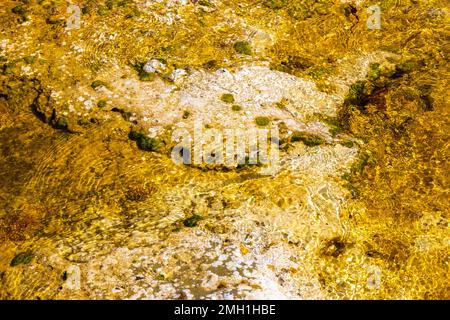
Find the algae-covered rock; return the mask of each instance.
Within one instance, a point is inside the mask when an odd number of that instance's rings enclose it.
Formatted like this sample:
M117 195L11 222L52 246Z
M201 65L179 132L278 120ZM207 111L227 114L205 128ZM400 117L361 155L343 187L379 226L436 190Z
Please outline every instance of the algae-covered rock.
M236 105L236 104L232 106L232 110L235 111L241 111L242 110L242 106L238 105Z
M26 251L18 254L11 260L10 265L12 267L19 266L17 265L24 264L30 264L34 257L34 255L32 251Z
M271 9L278 10L276 9L280 9L286 6L286 0L264 0L263 3L265 6Z
M226 93L221 96L221 100L226 103L229 103L230 104L235 102L235 98L234 98L233 94Z
M24 6L20 5L18 5L11 9L11 12L19 16L19 22L25 22L28 20L27 11Z
M107 88L109 86L106 83L106 82L100 80L96 80L91 83L91 85L92 89L96 90L101 87L103 87Z
M255 118L255 123L259 126L265 126L269 125L270 121L271 120L267 117L263 116L260 116Z
M54 124L54 127L57 129L63 130L67 130L69 126L68 120L64 117L59 117Z
M129 132L129 138L134 141L136 141L137 146L141 149L141 150L154 152L159 150L161 147L161 141L158 139L149 137L144 134L144 133L133 130Z
M99 108L103 108L107 106L107 101L102 99L103 100L99 100L97 104L97 105Z
M234 48L237 53L247 55L252 55L252 51L250 43L246 41L239 41L234 44Z
M195 214L194 215L184 220L183 223L186 227L190 227L191 228L197 226L198 222L204 219L203 218L203 217L199 215Z
M290 138L291 143L292 142L296 142L300 141L304 143L306 146L311 147L315 147L320 145L324 143L324 139L316 135L311 134L302 132L295 132Z

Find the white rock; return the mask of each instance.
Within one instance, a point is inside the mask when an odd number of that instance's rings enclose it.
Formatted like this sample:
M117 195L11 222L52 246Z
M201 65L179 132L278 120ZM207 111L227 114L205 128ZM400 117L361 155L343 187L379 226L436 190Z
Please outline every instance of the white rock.
M187 74L186 70L182 69L175 69L170 75L169 77L172 81L176 82L184 78Z
M164 72L165 68L166 70L166 65L160 61L156 59L153 59L149 61L144 65L143 70L148 73L159 73Z

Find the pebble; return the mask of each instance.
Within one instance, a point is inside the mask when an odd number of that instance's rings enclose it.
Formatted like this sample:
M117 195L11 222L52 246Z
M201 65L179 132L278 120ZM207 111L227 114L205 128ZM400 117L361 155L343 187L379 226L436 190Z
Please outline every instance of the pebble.
M170 74L169 78L173 81L176 82L180 80L186 76L187 74L186 70L182 69L176 69Z
M153 59L149 61L144 65L143 70L148 73L162 73L166 69L166 65L160 61L156 59Z

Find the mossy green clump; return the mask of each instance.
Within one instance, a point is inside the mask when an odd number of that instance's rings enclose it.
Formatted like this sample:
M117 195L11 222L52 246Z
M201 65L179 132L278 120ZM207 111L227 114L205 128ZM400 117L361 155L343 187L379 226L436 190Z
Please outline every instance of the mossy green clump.
M113 9L114 5L114 1L112 0L106 0L105 4L106 6L109 10Z
M88 5L84 5L86 6L83 6L81 10L82 14L87 15L91 13L91 7Z
M193 227L197 226L198 222L201 220L203 220L203 217L199 215L195 214L194 215L188 218L183 221L184 226L189 227Z
M395 67L395 71L391 74L391 78L399 78L405 75L406 74L410 73L415 70L420 69L422 62L411 59L398 63Z
M233 94L226 93L222 95L220 99L224 102L230 104L235 102L235 98L234 98Z
M107 7L101 6L97 9L97 14L101 16L104 16L108 14L109 13L109 9Z
M104 82L100 80L96 80L91 83L91 87L95 90L98 88L104 86L102 87L107 87L107 84Z
M129 138L130 139L134 141L138 140L138 139L144 134L134 130L131 130L128 136Z
M321 137L301 132L294 132L290 138L290 142L299 142L299 141L303 142L306 146L310 147L314 147L323 144L325 141Z
M145 134L137 131L132 130L129 134L129 138L134 141L136 141L137 146L142 150L146 151L155 152L159 150L161 146L161 142L157 139L146 136Z
M270 119L269 118L264 116L259 116L261 117L256 117L255 119L255 123L259 126L265 126L269 125L270 121Z
M3 64L1 70L2 68L2 73L6 75L13 73L13 69L17 66L16 65L14 62L11 62Z
M144 71L143 71L139 73L139 79L142 81L153 81L155 79L156 75L155 73L148 73Z
M47 24L52 25L56 25L63 24L64 22L64 20L60 19L51 18L47 18L46 21Z
M341 143L341 144L346 147L348 148L352 148L354 146L354 142L351 140L346 140Z
M68 130L69 125L68 121L65 117L61 117L57 119L57 120L54 124L54 128L61 130Z
M286 0L264 0L263 2L264 6L265 6L271 9L276 10L280 9L286 6Z
M122 118L127 121L131 121L130 120L133 115L133 113L129 111L126 111L122 108L118 107L114 107L110 110L113 112L116 112L121 114Z
M315 68L314 68L308 72L308 75L315 79L321 79L330 74L333 70L333 68L331 67L326 67L320 66Z
M25 22L28 20L27 13L26 9L23 6L19 5L14 7L11 10L11 12L19 16L19 21L21 22Z
M273 70L284 72L295 75L300 75L302 71L308 70L314 66L314 64L309 58L299 55L289 55L284 58L278 63L271 63L270 67Z
M160 144L158 140L153 138L147 137L143 137L137 140L137 144L139 148L146 151L150 151L155 152L153 151L158 151Z
M350 171L352 175L361 174L362 174L364 170L369 164L373 164L374 160L370 153L364 152L360 154L358 159L356 162L355 161L351 167L351 171Z
M360 193L358 189L351 183L346 183L344 186L350 193L353 199L354 198L358 198L360 195Z
M232 110L238 112L236 111L241 111L242 109L243 108L239 105L236 105L236 104L232 106Z
M34 254L30 251L26 251L18 254L11 260L10 265L12 267L14 267L21 264L30 264L34 257Z
M34 64L34 62L35 62L37 58L34 56L27 56L23 58L24 62L28 64Z
M115 7L126 7L133 2L131 1L133 0L106 0L105 3L107 9L111 10Z
M364 106L366 102L366 97L364 93L364 90L366 82L364 81L358 81L351 85L351 86L345 100L345 104L347 105Z
M159 274L155 276L155 280L162 281L166 280L165 279L165 276L163 274Z
M128 111L124 111L126 112L122 112L121 114L124 120L129 121L130 121L130 119L133 115L133 113Z
M245 41L238 41L234 44L234 48L237 53L247 55L252 55L252 50L249 42Z
M206 0L199 0L198 3L200 6L213 7L215 6L210 2Z
M334 136L344 131L344 129L339 120L337 117L333 117L320 115L319 118L319 120L325 123L329 128L330 133Z
M103 100L99 100L97 104L97 105L99 108L103 108L107 106L107 101L102 99Z
M138 74L140 81L153 81L156 77L156 73L149 73L144 70L145 62L137 62L132 65L132 66L138 73Z
M367 73L367 78L371 81L375 81L379 79L381 72L379 63L372 63L371 65L370 63L368 74Z

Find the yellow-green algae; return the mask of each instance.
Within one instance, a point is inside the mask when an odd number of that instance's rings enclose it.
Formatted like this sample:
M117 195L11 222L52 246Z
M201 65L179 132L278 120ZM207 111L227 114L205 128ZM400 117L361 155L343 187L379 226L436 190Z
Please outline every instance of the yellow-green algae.
M83 231L83 223L93 223L89 216L100 210L125 221L143 209L135 199L150 199L144 205L164 209L165 204L158 196L158 192L173 189L194 179L204 182L233 179L238 173L200 172L187 168L174 167L170 161L140 150L128 137L130 128L119 114L105 120L99 116L100 126L90 119L82 128L75 128L78 119L67 119L50 106L46 87L56 88L69 96L68 87L83 83L88 86L96 81L96 73L107 68L114 59L125 65L136 66L149 57L165 59L170 71L179 66L214 69L221 67L233 68L250 57L248 47L237 50L235 45L250 37L250 26L273 35L274 42L262 51L251 50L252 59L269 62L273 69L313 79L324 92L336 90L334 83L327 78L340 67L340 59L379 49L399 55L392 71L373 64L366 79L352 86L333 126L364 142L360 151L360 157L342 183L351 190L345 210L340 213L342 234L327 238L317 235L320 245L310 261L326 298L449 299L448 164L449 101L446 94L448 86L448 52L443 49L448 35L448 10L442 1L383 1L378 3L382 12L382 30L368 30L365 24L368 15L365 8L373 2L360 2L355 16L345 3L337 1L211 1L168 9L164 2L155 2L148 8L139 6L137 1L82 1L82 28L65 31L67 1L51 0L22 2L6 0L0 6L1 37L3 41L0 107L1 170L0 177L0 274L12 273L17 281L4 283L0 290L0 298L57 298L61 270L48 271L36 258L25 263L53 275L55 280L28 279L18 270L10 270L10 263L37 239L64 236L72 243ZM270 181L254 179L242 188L229 188L223 196L230 207L251 197L257 204L267 198L277 206L284 206L305 191L290 187L289 176L281 175ZM367 286L366 265L376 265L381 271L382 286L376 290ZM32 76L21 76L20 68L31 63L30 56L36 57L33 67L37 72ZM155 144L138 135L133 138L141 149L154 150ZM69 46L85 48L75 58L66 53ZM182 17L169 22L163 18L170 9ZM138 71L141 80L154 80ZM64 130L56 131L39 120ZM169 235L161 233L161 242ZM204 222L195 220L191 227ZM27 291L22 287L28 281Z

